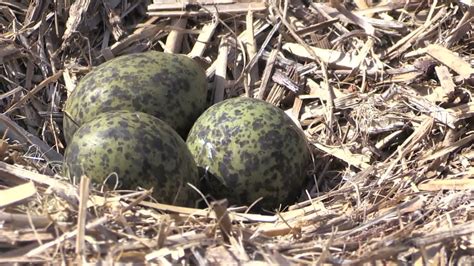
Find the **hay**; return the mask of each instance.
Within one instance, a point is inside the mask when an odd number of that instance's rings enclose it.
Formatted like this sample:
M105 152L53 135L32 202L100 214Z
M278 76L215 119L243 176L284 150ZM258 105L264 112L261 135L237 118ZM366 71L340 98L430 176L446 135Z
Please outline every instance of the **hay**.
M0 263L111 263L118 262L172 264L359 264L366 263L447 264L472 265L474 248L473 195L473 98L474 70L472 17L474 6L470 1L384 1L371 5L364 1L319 3L308 1L153 1L7 1L0 2L0 81L2 102L0 156ZM152 50L186 54L196 59L206 70L214 102L241 95L263 99L285 110L303 129L313 149L314 163L312 178L302 192L298 203L264 214L254 214L249 206L232 206L225 200L211 201L206 209L183 208L154 202L148 190L100 192L100 187L91 188L89 179L67 180L59 174L65 146L62 131L62 109L64 101L80 79L95 66L118 55Z

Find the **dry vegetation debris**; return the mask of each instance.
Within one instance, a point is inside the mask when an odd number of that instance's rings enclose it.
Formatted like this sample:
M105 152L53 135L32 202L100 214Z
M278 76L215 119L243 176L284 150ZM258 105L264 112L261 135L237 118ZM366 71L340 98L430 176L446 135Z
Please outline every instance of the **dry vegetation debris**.
M27 1L0 1L0 72L1 104L0 127L3 137L0 142L0 263L105 262L227 264L231 263L294 264L358 264L368 262L472 265L474 260L473 179L473 130L474 40L473 21L474 3L470 1L308 1L304 0L270 1L255 0L173 1L168 0L142 1L41 0ZM284 109L304 130L314 149L313 179L303 191L299 203L273 213L256 214L244 207L228 205L227 201L215 201L202 210L160 204L150 199L148 190L120 191L105 194L89 188L89 179L67 180L59 175L64 147L61 120L64 100L83 75L99 64L118 55L152 50L187 54L199 61L206 70L214 102L240 95L263 99Z

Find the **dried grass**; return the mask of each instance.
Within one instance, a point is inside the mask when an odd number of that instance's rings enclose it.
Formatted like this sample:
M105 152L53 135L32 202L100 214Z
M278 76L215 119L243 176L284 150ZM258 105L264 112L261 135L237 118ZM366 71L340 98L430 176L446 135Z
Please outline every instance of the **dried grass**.
M364 1L319 3L307 1L198 1L194 3L155 0L153 4L146 1L7 1L0 2L0 77L2 108L0 127L3 137L0 144L0 263L106 263L121 262L171 264L351 264L374 263L399 264L472 265L474 260L473 179L473 94L474 74L472 15L474 7L470 1L384 1L371 5ZM61 121L64 101L82 76L100 63L117 56L151 49L186 54L196 59L206 69L214 102L239 95L260 98L281 107L303 128L313 148L314 162L313 179L302 192L299 203L267 215L255 214L246 206L230 206L226 200L210 202L205 210L159 204L150 197L150 190L100 192L100 188L90 189L89 179L67 180L59 174L64 146Z

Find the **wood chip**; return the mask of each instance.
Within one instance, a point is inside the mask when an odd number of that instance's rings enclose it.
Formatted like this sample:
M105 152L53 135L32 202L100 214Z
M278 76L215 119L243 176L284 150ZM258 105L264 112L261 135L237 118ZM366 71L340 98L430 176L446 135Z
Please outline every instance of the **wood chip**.
M219 54L216 60L215 86L214 97L213 102L215 103L219 102L223 100L225 95L225 91L227 74L228 56L230 48L226 38L223 38L220 43L219 50Z
M318 57L323 62L334 66L342 68L351 69L358 67L358 61L356 61L353 55L333 50L323 49L315 47L310 47L313 51ZM295 55L306 58L314 59L306 50L302 45L294 43L286 43L282 45L282 49L287 51Z
M23 202L29 198L35 196L37 192L35 185L31 182L27 182L27 183L3 190L0 190L0 208L5 208L13 204Z
M426 52L435 59L442 63L459 74L464 78L468 78L474 74L474 68L471 67L470 64L459 57L449 50L439 45L431 44L426 48Z
M449 180L446 179L442 180L431 180L422 184L418 185L418 188L422 191L429 191L452 190L474 190L474 179L459 179ZM474 173L472 170L470 174L472 177Z

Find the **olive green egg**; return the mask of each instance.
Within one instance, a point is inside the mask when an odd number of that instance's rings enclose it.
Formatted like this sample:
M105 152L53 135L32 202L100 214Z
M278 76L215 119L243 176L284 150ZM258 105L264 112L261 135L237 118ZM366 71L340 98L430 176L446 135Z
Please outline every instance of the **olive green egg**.
M65 176L78 178L85 174L97 183L103 183L105 179L113 173L117 174L121 189L135 189L139 186L146 189L154 188L153 195L159 202L184 206L192 206L198 195L187 183L198 185L198 170L191 154L187 148L185 141L167 124L154 116L140 112L119 111L103 113L92 120L83 124L75 133L65 151L63 168Z
M280 206L284 207L295 202L300 194L307 178L307 171L311 163L311 154L304 134L282 110L271 104L264 101L245 97L239 97L225 100L210 107L201 115L193 126L186 141L189 149L194 157L198 167L203 173L205 177L202 186L202 190L217 199L227 198L231 204L242 205L250 205L262 196L264 198L255 206L260 209L274 210Z
M120 110L137 111L153 115L163 120L173 128L185 139L190 128L197 118L207 108L207 82L205 73L198 63L184 55L172 54L154 51L130 54L117 57L98 66L82 78L67 100L64 109L66 113L63 120L63 126L65 139L68 143L79 126L101 113Z

